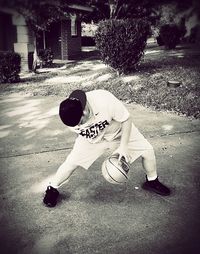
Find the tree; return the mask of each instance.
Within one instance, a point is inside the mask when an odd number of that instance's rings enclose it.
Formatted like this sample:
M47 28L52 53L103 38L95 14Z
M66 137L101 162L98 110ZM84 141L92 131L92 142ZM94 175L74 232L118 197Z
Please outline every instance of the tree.
M87 0L86 3L92 7L94 11L90 14L86 16L87 21L92 20L95 22L97 22L101 20L110 19L116 19L137 18L141 18L148 17L152 22L155 18L155 7L159 4L160 4L173 1L174 0Z
M193 6L194 11L198 12L200 17L200 2L197 0L87 0L84 2L93 8L93 12L88 15L85 15L84 20L86 23L91 21L91 20L97 23L102 20L109 19L115 19L138 18L147 18L150 24L154 25L159 22L162 17L162 15L167 16L177 15L181 12L186 10ZM167 7L163 9L162 6L172 6L169 8Z
M188 27L188 22L191 17L198 16L199 12L199 8L200 6L199 2L195 0L191 1L185 0L181 0L183 1L174 1L166 2L165 5L158 5L157 10L157 11L159 18L152 30L153 32L154 37L156 37L158 42L158 45L164 45L164 41L160 38L162 37L165 38L161 36L161 32L165 31L166 27L172 29L176 26L179 30L178 35L179 33L180 40L174 40L177 41L181 41L181 39L185 36L186 32L190 33L189 29L187 32ZM165 37L168 40L169 39L167 33ZM174 32L172 32L172 36L170 36L171 38L174 36Z
M67 6L66 1L58 0L45 0L41 1L35 0L9 0L11 1L4 0L0 0L0 4L4 6L15 10L23 16L28 24L34 32L36 32L40 30L46 30L52 22L56 21L57 19L64 15L64 11L62 10L66 9L65 12L67 11Z

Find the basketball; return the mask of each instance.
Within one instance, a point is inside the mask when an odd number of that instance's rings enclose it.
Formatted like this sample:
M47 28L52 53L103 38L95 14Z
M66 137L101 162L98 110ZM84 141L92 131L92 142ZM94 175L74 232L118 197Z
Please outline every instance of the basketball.
M129 165L123 158L119 163L118 158L118 156L116 155L112 155L112 156L105 160L102 165L102 174L106 181L113 184L123 184L127 182L128 181L128 177Z

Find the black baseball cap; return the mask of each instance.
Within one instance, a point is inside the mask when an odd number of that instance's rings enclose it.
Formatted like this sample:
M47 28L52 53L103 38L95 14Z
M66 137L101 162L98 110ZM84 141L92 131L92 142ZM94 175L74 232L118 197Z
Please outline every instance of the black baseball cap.
M77 125L80 121L84 111L86 103L86 95L84 91L80 90L74 90L69 96L69 97L60 103L59 111L59 115L62 121L65 125L73 127Z

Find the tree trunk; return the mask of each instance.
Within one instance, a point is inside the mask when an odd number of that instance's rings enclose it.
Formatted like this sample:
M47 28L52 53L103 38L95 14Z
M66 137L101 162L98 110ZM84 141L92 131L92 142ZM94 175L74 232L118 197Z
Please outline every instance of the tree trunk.
M110 18L114 18L115 16L118 4L118 0L109 0L110 15Z

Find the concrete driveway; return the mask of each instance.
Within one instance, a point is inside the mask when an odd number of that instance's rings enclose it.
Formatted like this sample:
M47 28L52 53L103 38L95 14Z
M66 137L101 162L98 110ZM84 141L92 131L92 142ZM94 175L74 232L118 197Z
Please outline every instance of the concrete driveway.
M191 120L171 114L151 111L136 105L128 105L136 125L145 135L155 148L160 179L172 189L172 196L164 197L144 191L141 186L145 176L139 158L132 166L129 183L123 186L112 185L106 182L101 175L101 165L106 155L93 164L87 172L80 168L73 175L69 183L60 188L61 195L58 205L54 208L48 208L42 205L43 192L49 177L53 174L69 152L75 138L60 121L57 114L60 97L30 97L17 94L6 96L0 96L0 136L1 140L0 159L1 170L0 175L0 250L2 254L8 253L33 254L161 254L198 254L200 247L200 169L200 153L199 120Z

